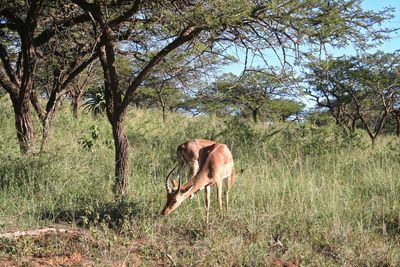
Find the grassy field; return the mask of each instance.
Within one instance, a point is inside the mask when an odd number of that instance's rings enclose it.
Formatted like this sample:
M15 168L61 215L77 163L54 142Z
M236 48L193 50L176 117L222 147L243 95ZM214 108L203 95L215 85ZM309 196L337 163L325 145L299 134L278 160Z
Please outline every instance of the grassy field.
M36 266L41 265L138 266L171 265L188 266L279 266L278 258L300 266L400 266L400 142L392 137L384 137L376 148L371 148L367 139L361 132L351 135L332 125L323 127L282 124L271 126L248 124L239 120L220 120L216 118L190 118L183 115L170 115L168 123L162 124L161 114L153 111L131 110L126 127L130 143L130 175L128 200L124 203L114 203L111 190L113 182L113 149L110 128L104 117L94 118L86 114L74 121L67 106L58 113L47 153L25 156L19 154L14 131L12 109L4 103L0 110L0 233L54 226L79 229L82 234L77 236L51 235L38 238L0 239L0 265ZM164 177L174 164L176 146L189 138L213 138L232 147L237 166L243 165L245 172L237 180L231 194L231 206L228 214L222 217L218 212L213 189L209 227L204 222L204 193L185 203L166 219L160 213L165 201Z

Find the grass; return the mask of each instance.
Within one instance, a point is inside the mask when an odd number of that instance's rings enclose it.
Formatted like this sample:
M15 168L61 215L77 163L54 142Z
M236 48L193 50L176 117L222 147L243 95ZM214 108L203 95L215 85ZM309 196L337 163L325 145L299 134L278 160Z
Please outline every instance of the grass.
M276 257L305 266L400 266L400 260L400 152L397 139L386 136L376 148L368 147L368 140L361 132L350 139L334 126L318 127L279 124L275 126L250 125L241 121L225 122L216 118L190 118L180 114L171 115L167 125L162 125L161 114L153 111L132 110L129 114L126 127L130 143L130 166L129 195L126 203L114 203L111 191L113 180L113 151L110 128L104 117L96 119L84 114L78 121L73 119L67 107L57 114L53 133L47 153L24 156L19 154L14 131L11 110L7 105L0 113L0 232L38 228L53 225L61 225L81 229L86 234L77 238L57 236L40 239L24 238L12 241L0 240L0 259L16 265L33 264L39 258L82 255L82 260L74 264L102 266L131 264L146 266L162 265L227 266L269 266ZM189 138L212 138L231 145L238 167L242 164L246 170L232 190L230 212L224 217L218 212L213 189L209 227L204 221L203 192L194 199L186 202L167 218L159 216L165 200L163 177L173 165L176 146ZM99 136L93 139L93 130Z

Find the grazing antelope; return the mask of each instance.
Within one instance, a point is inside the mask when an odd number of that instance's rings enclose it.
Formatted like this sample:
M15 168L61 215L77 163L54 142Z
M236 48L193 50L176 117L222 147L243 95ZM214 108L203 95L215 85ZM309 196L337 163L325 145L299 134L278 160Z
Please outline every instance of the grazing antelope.
M203 152L204 148L212 145L216 143L216 142L210 140L200 139L194 139L185 142L177 147L177 156L179 167L178 174L182 176L182 171L185 166L189 166L189 179L193 177L197 172L199 168L199 161L200 157Z
M177 188L172 188L169 178L171 174L176 168L170 171L165 180L165 184L167 192L167 202L161 214L165 216L180 206L183 201L199 191L205 188L206 222L208 223L210 200L210 185L216 185L217 191L217 198L220 210L222 211L222 184L224 180L226 186L225 193L226 208L228 209L229 199L229 191L235 181L236 177L234 170L234 164L231 152L225 144L214 143L214 144L203 148L202 152L199 159L199 171L184 184L181 184L181 178L179 175Z

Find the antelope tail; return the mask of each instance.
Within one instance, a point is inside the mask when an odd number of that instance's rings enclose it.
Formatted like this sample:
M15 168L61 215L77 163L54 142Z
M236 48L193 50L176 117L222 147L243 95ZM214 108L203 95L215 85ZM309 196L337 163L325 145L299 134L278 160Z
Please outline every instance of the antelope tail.
M234 185L236 181L237 175L242 175L244 171L242 164L241 163L241 168L237 173L234 169L232 174L232 176L231 174L229 186L230 188Z

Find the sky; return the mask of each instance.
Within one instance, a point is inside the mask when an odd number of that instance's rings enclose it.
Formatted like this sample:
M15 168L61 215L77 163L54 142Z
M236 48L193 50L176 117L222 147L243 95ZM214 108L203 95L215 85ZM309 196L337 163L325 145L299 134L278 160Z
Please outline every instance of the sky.
M395 8L394 17L391 21L386 22L381 26L389 28L400 28L400 0L363 0L362 6L364 10L375 10L373 11L381 10L385 7L391 7ZM373 53L379 50L389 53L389 52L393 52L396 50L400 50L400 32L396 33L398 34L393 34L392 37L393 39L386 41L381 45L375 48L367 51ZM238 75L243 71L244 67L244 55L243 51L239 51L235 56L239 57L239 63L231 64L224 68L224 72L231 72ZM342 54L350 55L354 54L354 50L350 48L347 49L342 49L336 52L335 51L335 55ZM255 60L252 67L257 67L258 64L261 68L263 63L261 61Z
M386 7L391 7L395 8L394 17L392 20L387 22L383 24L384 27L393 28L400 28L400 0L364 0L362 6L366 10L380 10ZM381 50L385 52L393 52L400 49L400 31L397 35L393 35L393 39L386 42L382 45L376 48L375 50Z

